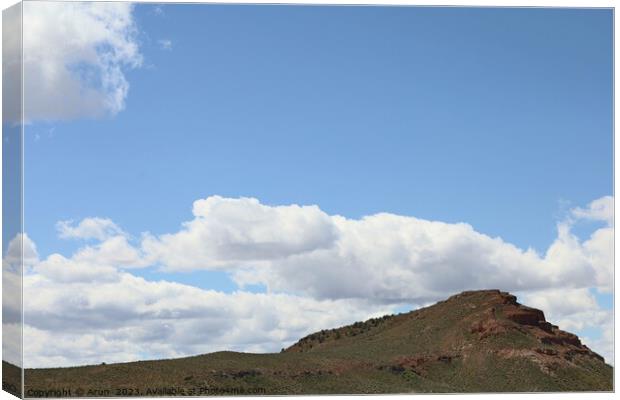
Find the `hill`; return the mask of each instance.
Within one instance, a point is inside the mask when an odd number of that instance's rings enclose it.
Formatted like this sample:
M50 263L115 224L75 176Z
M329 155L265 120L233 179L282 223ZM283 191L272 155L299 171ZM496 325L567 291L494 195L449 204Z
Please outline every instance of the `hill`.
M49 390L69 390L72 396L126 396L242 394L322 394L369 393L454 392L613 391L613 369L575 336L546 321L542 311L519 304L514 296L498 290L464 292L428 307L403 314L382 317L308 335L278 354L258 354L222 352L177 359L51 369L26 369L25 374L25 389L27 397L42 396Z

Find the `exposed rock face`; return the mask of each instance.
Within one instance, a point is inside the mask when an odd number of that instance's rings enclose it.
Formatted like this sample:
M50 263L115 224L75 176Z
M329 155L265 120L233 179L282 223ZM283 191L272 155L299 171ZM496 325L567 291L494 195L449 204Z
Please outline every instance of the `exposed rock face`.
M544 314L541 310L536 309L524 306L516 305L512 305L512 307L504 306L504 314L506 318L519 324L525 325L538 326L538 328L541 324L546 322Z
M572 361L576 354L594 358L603 361L603 357L591 351L588 347L584 345L576 335L562 330L545 320L544 313L540 310L519 304L514 296L504 292L494 291L485 291L488 295L488 310L483 318L472 325L470 332L478 334L480 341L491 335L500 335L512 330L517 330L537 338L542 346L538 348L514 350L506 349L499 352L504 357L526 357L536 362L544 372L550 373L565 361ZM463 297L477 292L465 292L457 296Z

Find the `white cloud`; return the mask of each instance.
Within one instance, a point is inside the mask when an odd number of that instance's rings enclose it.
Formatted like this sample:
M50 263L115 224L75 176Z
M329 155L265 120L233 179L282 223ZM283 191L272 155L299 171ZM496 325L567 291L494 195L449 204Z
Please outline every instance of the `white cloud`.
M2 327L2 359L17 366L22 366L22 324L18 322L10 323L3 322Z
M596 284L599 289L604 292L610 292L613 290L614 276L614 228L603 228L594 232L588 240L583 243L584 252L588 258L588 262L592 265L595 271Z
M3 259L3 268L6 269L16 270L21 269L22 265L27 267L37 263L39 258L35 243L31 240L27 234L20 234L15 235L8 243L6 252Z
M476 231L468 224L451 224L383 213L355 219L327 215L315 206L269 206L261 204L255 199L228 199L215 196L194 203L194 219L183 224L183 229L173 234L145 237L142 246L147 258L154 263L160 263L168 270L218 269L230 272L240 285L265 284L273 292L296 293L323 299L354 298L373 299L380 302L424 302L440 299L454 292L476 288L499 288L512 291L562 287L577 288L597 286L607 287L612 283L607 279L613 269L610 240L613 235L612 227L595 231L587 241L581 242L570 230L570 223L559 224L557 238L543 256L531 249L523 250L498 238L492 238Z
M240 264L283 259L294 254L303 254L334 245L336 230L329 216L315 206L266 206L251 198L229 199L213 196L206 199L195 201L193 207L194 219L183 224L183 230L174 234L168 234L157 237L146 235L141 246L152 262L159 262L171 270L218 269L234 268Z
M84 117L97 117L116 114L124 108L129 86L123 71L128 68L141 67L142 60L137 39L137 31L130 3L109 2L27 2L23 5L24 15L24 96L25 120L63 120Z
M59 263L65 266L75 263L82 263L93 266L91 270L103 267L108 270L113 270L119 268L139 268L149 266L139 249L129 244L129 236L121 228L108 218L88 217L75 224L71 221L60 221L55 225L61 238L73 238L86 240L95 239L98 243L82 247L68 260L59 254L52 254L47 260L37 265L38 269L44 266L48 274L58 270L54 267ZM74 275L70 272L69 276Z
M40 260L33 242L24 240L29 262L24 271L23 288L28 295L24 297L24 341L28 344L24 356L24 366L30 367L63 366L155 358L177 357L227 349L239 351L279 351L310 332L390 313L397 305L388 306L357 300L318 300L294 295L239 292L224 293L166 281L149 281L123 271L126 263L144 263L139 250L130 245L125 236L111 236L98 243L80 248L70 258L56 253ZM18 262L21 236L12 240L11 255L4 259ZM19 356L18 348L7 343L5 354ZM208 210L210 205L198 202L196 213L200 214ZM8 333L14 327L11 321L2 321ZM22 286L20 276L15 287ZM14 305L18 311L20 306L18 301Z
M603 356L607 364L614 365L615 361L614 352L614 327L613 320L610 316L601 328L602 333L599 338L582 337L582 342L602 356Z
M2 103L3 123L16 124L20 123L22 118L21 111L22 98L21 94L22 78L22 38L20 34L22 17L21 12L21 4L17 4L4 10L2 14L3 27L2 44L2 80L3 84L2 89L3 101ZM4 140L8 142L8 135Z
M596 285L602 292L610 292L613 288L614 242L614 200L612 196L605 196L591 202L586 208L576 207L570 211L570 217L559 225L559 230L570 235L570 228L582 220L603 222L607 225L602 228L595 230L587 240L572 247L577 248L577 254L574 254L573 263L576 258L586 258L586 262L593 266ZM578 239L574 238L572 242L578 242Z
M94 246L87 246L79 250L72 258L78 262L82 262L107 265L119 268L139 268L148 266L148 262L143 257L140 251L130 244L125 236L114 236Z
M116 268L103 264L93 264L77 261L73 259L68 259L59 254L53 254L34 267L34 272L40 277L46 277L58 283L67 283L76 282L95 283L112 279L116 280Z
M311 332L391 312L392 308L358 301L342 300L318 300L282 294L260 294L241 292L228 294L165 281L151 282L124 272L96 270L94 266L75 263L71 260L55 257L42 263L48 264L54 262L57 270L69 271L74 278L66 280L64 275L39 273L27 275L24 280L25 291L34 294L25 298L25 341L28 345L24 361L27 367L63 366L94 363L127 361L140 359L176 357L222 350L253 351L277 351Z
M162 39L157 41L161 49L164 50L172 50L172 41L168 39Z
M613 310L602 309L590 289L583 288L581 289L548 289L532 292L527 292L518 295L520 302L543 310L547 320L557 325L564 330L575 332L584 330L593 329L601 332L601 337L597 339L592 339L587 336L581 338L584 343L603 356L607 363L614 364L613 349Z
M132 246L127 235L110 220L90 218L77 224L60 224L60 233L69 237L96 238L99 242L82 247L69 257L54 253L40 261L33 243L28 245L31 263L24 278L26 323L24 335L31 348L25 361L27 366L51 366L120 361L189 355L225 349L244 351L276 351L310 332L391 312L403 304L426 304L466 289L498 288L519 293L521 302L542 308L550 321L567 330L606 329L602 337L583 340L608 359L610 350L610 311L601 309L588 288L611 289L608 277L613 274L612 227L596 230L585 242L571 233L571 222L559 223L557 238L544 254L519 248L507 242L481 234L467 224L452 224L382 213L355 220L326 214L316 206L268 206L252 198L229 199L216 196L194 202L192 220L183 224L179 232L156 236L145 233L140 246ZM129 273L126 267L163 267L165 271L215 270L228 272L240 285L240 292L223 293L165 281L150 282ZM254 294L242 291L244 285L262 283L268 288L267 293Z
M27 235L21 233L14 236L8 243L2 261L2 355L3 359L16 365L22 365L22 344L21 340L22 314L22 275L25 268L30 268L38 263L39 259L35 244L32 241Z
M526 293L520 296L522 302L545 311L546 318L556 321L562 320L566 317L569 317L587 310L599 310L596 300L588 288L577 289L548 289ZM583 329L584 325L588 321L576 320L568 320L565 324L567 329Z
M56 225L57 230L61 238L93 239L104 240L112 236L120 235L124 235L124 233L114 222L107 218L92 217L81 220L75 227L72 220L64 221L59 221Z
M576 208L571 211L572 216L578 219L585 219L606 222L608 226L613 226L614 210L614 201L612 196L606 196L593 201L585 208Z

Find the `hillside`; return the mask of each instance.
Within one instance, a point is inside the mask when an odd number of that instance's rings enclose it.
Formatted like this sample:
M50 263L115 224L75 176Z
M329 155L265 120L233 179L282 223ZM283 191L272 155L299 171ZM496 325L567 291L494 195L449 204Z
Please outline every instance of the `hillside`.
M44 395L46 390L62 388L70 390L72 396L158 395L183 394L197 395L232 394L406 393L415 392L562 391L612 391L613 369L597 354L581 343L578 337L546 321L542 311L519 304L514 296L497 290L462 292L429 307L407 313L374 319L331 330L325 330L307 336L282 352L275 354L259 354L220 352L179 359L52 369L29 369L25 371L26 396Z

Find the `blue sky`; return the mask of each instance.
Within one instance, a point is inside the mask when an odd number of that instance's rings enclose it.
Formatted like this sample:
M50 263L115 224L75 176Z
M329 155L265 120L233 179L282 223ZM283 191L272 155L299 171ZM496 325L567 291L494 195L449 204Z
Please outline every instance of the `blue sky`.
M264 205L318 205L325 213L355 219L382 212L450 223L467 222L478 232L543 254L558 235L556 227L575 207L584 207L594 200L612 194L612 11L602 9L474 8L163 5L137 5L132 12L143 62L141 68L123 69L129 88L122 111L106 117L38 120L26 126L25 196L26 230L43 257L55 252L67 254L84 244L57 238L56 222L97 216L111 219L137 240L145 230L155 235L179 231L182 222L192 220L192 202L217 194L226 198L255 197ZM153 267L131 271L152 281L166 279L229 293L238 289L226 271L163 272ZM572 231L584 240L603 223L588 221L575 223ZM611 295L596 295L604 307L609 309ZM263 291L262 285L249 286L249 291Z
M268 204L318 204L328 213L356 217L383 211L453 222L466 221L482 232L501 237L520 246L544 250L555 237L555 223L566 204L579 205L612 192L611 11L605 10L486 9L429 8L220 6L191 7L163 6L164 15L153 14L151 5L141 5L135 11L147 67L128 72L130 88L125 111L112 118L28 126L27 133L27 189L28 230L43 250L57 220L97 215L108 216L131 232L164 232L178 227L180 215L189 217L191 201L208 195L253 196ZM156 42L162 39L172 40L173 49L165 51Z

